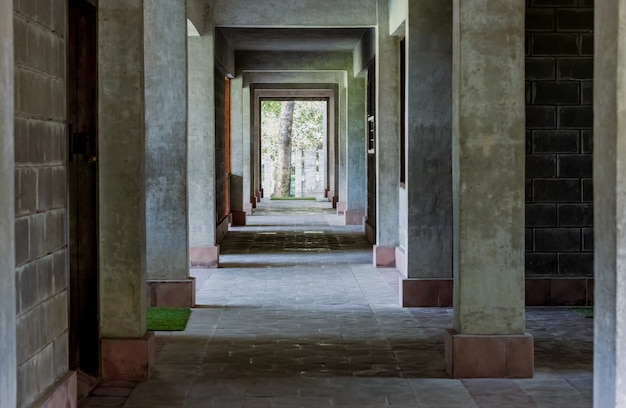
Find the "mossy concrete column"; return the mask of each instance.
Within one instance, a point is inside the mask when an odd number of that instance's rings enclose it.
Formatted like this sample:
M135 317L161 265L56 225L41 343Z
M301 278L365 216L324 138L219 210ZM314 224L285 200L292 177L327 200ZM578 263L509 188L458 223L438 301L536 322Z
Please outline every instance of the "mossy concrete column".
M146 261L148 281L148 303L153 306L190 307L195 304L195 281L189 277L189 261L187 199L187 111L186 50L187 26L185 0L144 0L144 41L145 87L146 167Z
M143 27L143 1L119 0L100 0L98 12L98 76L99 196L99 279L101 350L101 374L104 379L123 379L142 380L148 378L154 363L154 339L146 330L146 226L144 165L145 161Z
M389 34L389 6L387 0L378 0L378 15L379 23L376 30L376 93L376 178L376 237L373 255L374 266L389 267L395 267L395 253L398 242L398 201L399 173L400 101L399 38Z
M524 33L525 2L521 0L476 0L470 1L454 0L453 23L453 144L454 250L454 329L448 332L445 341L446 370L454 377L531 377L533 373L533 341L530 335L525 334L524 289L524 162L525 158Z
M216 268L219 262L219 247L216 242L216 181L215 158L215 91L214 30L211 24L207 24L201 36L188 36L188 105L189 113L188 154L189 206L190 261L193 268Z
M597 0L595 15L594 113L594 175L595 275L594 352L594 408L626 407L626 253L626 144L626 63L624 58L626 50L626 0Z
M0 259L0 278L2 282L0 286L0 406L13 407L17 405L16 318L15 279L15 255L14 210L15 206L14 185L14 64L13 2L0 2L0 94L5 95L0 101L0 192Z

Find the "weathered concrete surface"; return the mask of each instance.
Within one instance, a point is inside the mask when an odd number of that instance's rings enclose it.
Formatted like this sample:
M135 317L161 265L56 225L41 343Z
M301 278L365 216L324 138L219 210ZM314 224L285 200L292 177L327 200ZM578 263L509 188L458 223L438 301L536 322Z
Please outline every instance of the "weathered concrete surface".
M117 0L100 0L98 12L98 60L99 86L98 90L99 138L99 258L100 322L101 335L106 338L142 338L146 332L146 262L145 255L146 243L145 190L144 169L145 153L144 106L143 15L142 3Z
M1 2L0 7L0 94L9 96L0 100L0 189L3 193L0 197L0 278L2 282L0 286L0 406L13 407L17 406L17 373L16 350L16 312L15 283L15 252L14 213L15 204L14 187L14 114L14 79L13 2Z
M202 36L188 38L188 80L189 98L188 107L189 111L188 154L189 206L189 232L190 248L204 248L216 246L216 207L215 194L216 190L215 159L215 100L214 95L215 83L214 60L213 62L214 47L213 36L209 34Z
M146 192L146 264L148 280L179 280L188 278L189 263L187 201L187 141L186 18L184 0L144 0L144 50L145 72Z
M497 335L524 334L524 157L525 153L524 74L524 2L520 0L503 0L496 3L486 0L463 1L454 0L453 36L453 179L454 213L454 282L455 330L462 334Z
M406 19L408 14L409 0L388 0L389 7L389 29L388 27L389 32L395 35L398 35L405 31Z
M254 1L242 0L214 0L213 18L216 26L232 26L253 27L274 26L281 27L287 24L291 27L303 26L308 27L346 27L355 26L362 27L376 25L376 0L343 0L339 2L332 0L298 0L286 2L281 0Z
M377 181L376 200L376 246L385 248L395 248L398 244L398 217L399 159L400 109L399 54L399 38L390 36L386 22L389 16L388 1L384 0L378 0L379 18L383 23L378 25L376 35L376 166ZM385 259L384 264L388 264L390 259Z
M240 77L231 79L230 84L231 88L230 95L231 110L230 115L230 161L231 165L230 190L230 208L231 212L242 212L244 204L243 182L244 176L244 158L243 154L244 150L243 127L243 79Z
M626 284L624 280L626 257L626 235L624 231L626 224L626 190L625 186L626 168L626 125L623 120L626 115L626 74L624 58L626 43L626 0L597 1L595 13L595 50L596 54L594 78L594 168L595 276L594 353L594 408L626 407L626 335L623 330L626 325Z
M407 212L403 212L401 223L405 225L406 255L408 278L452 278L452 108L452 6L451 1L428 0L410 3L406 28L407 117L406 122L406 176ZM427 36L430 40L422 41Z

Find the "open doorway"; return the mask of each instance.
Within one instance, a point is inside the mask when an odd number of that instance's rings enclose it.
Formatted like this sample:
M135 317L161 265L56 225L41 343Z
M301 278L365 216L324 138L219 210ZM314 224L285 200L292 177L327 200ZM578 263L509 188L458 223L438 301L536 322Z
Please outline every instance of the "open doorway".
M326 180L326 153L328 104L327 99L263 99L260 106L261 124L261 173L262 187L271 200L316 201L325 200Z

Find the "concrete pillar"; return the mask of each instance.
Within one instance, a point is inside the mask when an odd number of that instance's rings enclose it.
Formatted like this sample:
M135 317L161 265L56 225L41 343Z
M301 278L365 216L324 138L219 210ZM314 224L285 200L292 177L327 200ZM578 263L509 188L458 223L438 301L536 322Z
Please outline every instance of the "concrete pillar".
M521 0L476 0L470 1L454 0L453 40L453 161L454 233L454 329L447 333L445 341L445 355L447 370L454 377L533 377L533 341L530 335L525 334L524 291L524 163L525 159L524 36L525 1Z
M193 278L189 278L189 257L187 203L187 115L186 50L187 26L185 0L144 0L144 51L145 73L146 185L146 264L148 280L148 303L153 306L188 307L195 305L195 286Z
M192 268L216 268L219 262L219 246L216 241L216 186L215 163L215 98L214 41L213 30L210 29L201 36L188 37L188 107L189 113L188 152L189 207L190 261Z
M594 109L594 198L595 252L594 376L594 408L626 407L626 341L626 282L622 278L626 272L624 247L626 249L626 215L626 127L623 120L626 107L626 73L623 52L626 42L626 0L596 1L595 18Z
M346 191L344 212L345 212L345 225L363 225L367 198L366 171L366 134L365 79L354 77L353 70L349 68L348 73L347 106L348 110L347 125L347 137L345 141L345 187Z
M143 1L100 0L98 12L98 69L99 81L98 98L99 172L99 281L102 375L103 379L147 379L154 364L154 339L146 330L146 228L144 167L145 155L144 105L143 16Z
M0 94L8 96L0 100L0 190L4 193L0 194L0 278L2 282L0 286L0 406L12 407L17 406L16 318L15 277L15 253L14 210L15 206L14 185L14 97L14 61L13 2L1 2L0 7Z
M231 111L230 120L230 135L231 139L230 150L231 175L230 180L230 209L232 216L232 225L237 226L241 226L246 225L246 214L244 210L244 198L243 183L244 173L243 118L243 81L241 77L230 79L230 85L231 89L230 94Z
M344 76L343 83L339 85L339 128L337 133L336 150L337 164L336 168L337 186L338 190L336 208L338 215L344 216L347 205L347 169L348 159L347 151L348 129L348 109L347 100L348 74L345 72L341 74Z
M406 29L406 58L405 62L406 80L406 128L406 173L403 197L407 209L402 214L403 250L398 249L398 269L407 279L402 280L400 289L401 305L412 307L448 307L452 305L452 99L452 0L428 0L417 2L409 2ZM427 36L430 41L422 41Z
M252 98L250 86L244 86L242 96L242 113L243 125L242 130L243 150L243 189L244 211L247 215L252 215L252 209L256 207L256 200L254 195L253 166L253 149L252 120Z
M399 39L390 35L388 22L389 18L388 0L378 0L378 14L379 22L376 32L376 92L376 173L377 177L376 186L376 235L373 256L374 265L384 267L394 267L396 247L398 246L398 231L399 146L400 120L399 63Z

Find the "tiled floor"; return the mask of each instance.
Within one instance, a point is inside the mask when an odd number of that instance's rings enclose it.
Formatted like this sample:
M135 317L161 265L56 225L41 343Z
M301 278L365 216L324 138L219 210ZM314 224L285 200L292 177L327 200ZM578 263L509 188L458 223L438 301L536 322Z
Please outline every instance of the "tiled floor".
M566 309L527 309L527 329L535 338L536 376L528 380L452 380L447 378L443 364L443 332L452 326L452 309L402 309L397 304L397 295L388 282L391 272L382 273L371 265L371 247L354 227L342 227L331 209L298 210L295 215L286 216L284 208L294 203L262 203L253 217L248 217L249 226L233 229L222 246L221 269L194 272L198 279L197 307L193 312L185 332L157 333L157 370L152 380L137 385L126 404L125 408L172 407L346 407L526 407L575 408L592 406L592 355L593 323Z

